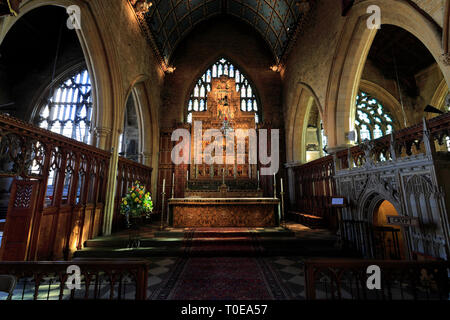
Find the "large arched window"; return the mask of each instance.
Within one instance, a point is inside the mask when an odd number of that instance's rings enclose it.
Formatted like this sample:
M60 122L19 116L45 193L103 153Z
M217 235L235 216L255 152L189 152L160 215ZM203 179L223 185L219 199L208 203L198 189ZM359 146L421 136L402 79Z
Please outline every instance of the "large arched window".
M259 108L257 98L254 90L245 75L230 62L223 58L221 58L209 68L206 71L200 79L196 83L188 103L188 107L187 122L192 123L192 111L207 111L207 93L211 91L211 80L214 78L218 78L223 75L235 80L236 84L236 91L240 92L241 100L241 110L243 111L255 113L255 122L259 123Z
M366 92L360 91L357 97L356 105L355 126L357 134L357 139L358 143L368 140L376 139L391 133L394 129L394 120L392 116L383 106L378 100Z
M89 143L90 137L90 130L92 114L92 100L90 76L85 66L71 71L64 75L51 86L39 111L36 121L39 127L49 130L84 143Z

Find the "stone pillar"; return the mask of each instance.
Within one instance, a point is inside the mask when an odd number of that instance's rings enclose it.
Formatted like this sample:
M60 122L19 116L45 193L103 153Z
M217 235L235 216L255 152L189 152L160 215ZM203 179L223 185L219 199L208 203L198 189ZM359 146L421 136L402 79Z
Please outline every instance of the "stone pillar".
M106 192L104 215L103 230L103 235L110 235L112 230L112 224L114 213L114 203L116 192L117 181L118 161L119 157L118 150L119 137L122 132L121 130L114 130L111 138L112 144L111 151L111 155L109 167L107 180L108 182Z

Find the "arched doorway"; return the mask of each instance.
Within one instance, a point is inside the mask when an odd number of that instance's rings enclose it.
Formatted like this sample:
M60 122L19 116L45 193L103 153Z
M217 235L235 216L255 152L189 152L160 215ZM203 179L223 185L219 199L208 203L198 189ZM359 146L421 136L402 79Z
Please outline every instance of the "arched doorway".
M393 204L386 200L382 200L375 208L373 215L374 248L376 258L391 260L401 260L405 259L406 255L405 253L404 238L401 227L389 224L388 219L389 216L398 216L398 213Z
M119 138L119 155L131 160L138 162L140 161L142 149L141 138L141 122L140 115L138 107L137 94L136 89L133 89L127 100L124 116L123 132Z

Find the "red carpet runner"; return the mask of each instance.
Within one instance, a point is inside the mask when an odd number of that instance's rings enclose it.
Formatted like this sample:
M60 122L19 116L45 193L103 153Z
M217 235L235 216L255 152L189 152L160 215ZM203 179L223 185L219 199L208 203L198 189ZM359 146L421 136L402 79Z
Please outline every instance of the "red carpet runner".
M153 293L151 299L164 300L278 300L290 299L280 284L281 280L277 274L263 258L255 257L236 256L230 257L224 256L196 257L180 258L174 270L159 290ZM191 253L202 251L221 252L226 251L240 251L244 254L255 252L258 247L257 240L247 228L225 228L223 230L203 228L190 230L185 236L186 250Z

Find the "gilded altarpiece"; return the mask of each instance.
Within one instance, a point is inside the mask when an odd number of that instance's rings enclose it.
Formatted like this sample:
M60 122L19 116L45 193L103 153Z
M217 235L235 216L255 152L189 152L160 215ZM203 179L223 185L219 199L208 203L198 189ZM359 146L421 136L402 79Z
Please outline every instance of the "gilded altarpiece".
M256 180L257 170L257 164L250 164L249 157L249 137L241 138L237 136L239 129L247 130L250 129L256 129L255 116L254 112L249 112L241 111L240 106L241 102L240 93L236 91L236 85L235 80L225 76L212 79L211 91L207 94L208 107L206 111L192 113L191 146L191 169L189 175L190 179L199 180ZM202 137L204 137L205 132L210 129L215 129L220 131L224 138L217 142L222 149L222 159L221 164L215 163L209 164L205 159L205 149L211 144L216 142L214 137L210 140L202 139L200 153L202 158L201 165L195 158L195 137L196 123L201 123ZM226 135L235 135L232 146L234 153L227 155L226 140ZM245 141L245 149L238 147L238 141ZM254 137L256 143L256 134Z

